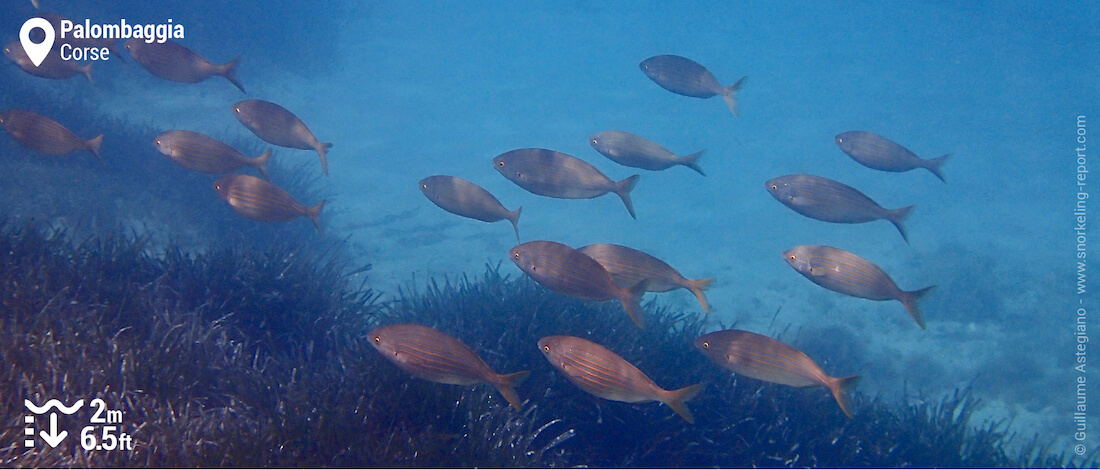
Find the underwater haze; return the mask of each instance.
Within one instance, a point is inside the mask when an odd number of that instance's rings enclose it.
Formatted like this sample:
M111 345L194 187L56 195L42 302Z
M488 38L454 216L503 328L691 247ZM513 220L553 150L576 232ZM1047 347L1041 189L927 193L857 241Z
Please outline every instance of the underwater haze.
M9 58L0 59L0 110L25 109L55 120L79 137L71 154L50 156L5 122L0 141L0 220L5 236L47 241L5 244L11 258L42 267L38 278L12 268L4 274L0 361L8 365L1 420L12 429L0 443L0 462L14 466L330 466L1089 466L1096 465L1098 380L1092 371L1095 304L1092 299L1093 140L1100 123L1100 5L1089 2L802 1L794 2L273 2L5 0L0 35L5 45L17 43L24 20L47 11L81 22L183 25L178 43L211 62L194 84L178 78L191 63L172 55L164 73L118 46L108 61L91 61L91 74L53 80L33 75ZM709 314L686 288L641 297L650 324L638 331L618 301L629 286L593 295L572 294L512 263L517 237L509 221L485 222L436 207L417 184L433 174L460 177L485 189L517 217L518 242L552 241L574 248L605 242L640 250L668 263L688 279L716 278L705 291ZM490 386L434 384L394 366L368 345L368 331L393 323L419 323L457 337L499 373L533 372L515 387L524 404L516 411ZM664 405L605 400L585 393L539 355L538 336L578 335L613 350L668 390L706 384L689 406L698 423L689 424ZM796 389L720 369L691 344L698 334L734 328L765 335L799 349L832 377L860 376L850 420L825 388ZM78 418L62 418L70 440L56 449L41 438L25 447L23 399L39 404L96 399L125 412L118 429L134 435L136 450L80 458ZM851 186L888 210L915 206L898 228L881 214L864 223L831 223L790 208L767 190L764 182L788 174L812 174ZM636 219L609 185L599 195L565 196L574 174L542 196L494 165L494 156L526 148L549 149L587 162L613 182L640 175L629 195ZM234 193L212 188L227 172L263 176L250 167L210 175L187 167L153 143L171 129L201 132L253 158L272 148L269 182ZM861 294L828 285L829 269L799 272L783 253L800 245L825 245L850 252L881 268L903 292L936 286L918 301L927 324L918 327L894 291L863 279ZM680 157L704 150L696 171L682 164L656 171L621 165L594 149L589 137L608 130L638 134ZM885 171L863 165L836 143L838 133L872 131L927 161L947 154L940 179L929 170ZM703 66L720 84L710 98L685 96L643 72L642 61L658 55L682 56ZM974 460L869 444L860 431L907 446L941 442L935 432L959 421L962 434L1007 455L1006 460ZM271 141L233 109L253 98L276 103L308 125L309 137L280 128L293 143ZM187 387L166 386L185 374L149 372L139 382L112 382L142 358L191 354L179 364L203 364L199 357L228 358L224 369L202 369ZM496 450L488 437L468 455L444 450L478 438L474 430L495 439L512 432L531 452L499 460L479 460ZM248 415L239 441L217 441L216 423L180 430L175 413L196 421ZM885 410L928 424L928 431L886 433ZM58 306L90 305L79 321L109 326L84 335ZM747 433L739 427L774 413L793 424ZM134 255L133 274L85 260ZM93 356L94 346L64 348L59 344L114 344L132 334L151 335ZM735 116L720 94L743 76ZM308 379L278 369L325 379L332 394L302 388ZM222 383L238 365L253 388ZM649 442L653 453L692 457L665 461L629 446ZM81 146L101 133L100 162ZM283 393L307 403L258 405ZM266 434L268 427L302 433L300 441ZM149 435L150 429L178 431L179 453L170 437ZM237 89L220 66L236 59ZM121 306L109 321L96 316L116 300ZM326 177L315 148L328 143ZM295 203L276 198L267 186L285 189ZM225 327L188 340L173 335ZM69 372L89 381L67 390ZM560 161L533 172L563 173ZM37 416L37 431L51 426L45 414ZM53 254L19 257L20 248Z

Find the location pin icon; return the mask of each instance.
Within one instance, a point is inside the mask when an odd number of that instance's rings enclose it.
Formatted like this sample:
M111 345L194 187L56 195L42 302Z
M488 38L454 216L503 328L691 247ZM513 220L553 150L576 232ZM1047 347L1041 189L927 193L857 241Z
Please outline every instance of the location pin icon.
M51 50L55 40L55 34L54 29L51 23L45 19L39 17L35 17L27 20L20 29L20 41L27 55L37 68L45 59ZM44 31L45 39L40 43L34 43L30 37L30 33L34 28L39 28Z

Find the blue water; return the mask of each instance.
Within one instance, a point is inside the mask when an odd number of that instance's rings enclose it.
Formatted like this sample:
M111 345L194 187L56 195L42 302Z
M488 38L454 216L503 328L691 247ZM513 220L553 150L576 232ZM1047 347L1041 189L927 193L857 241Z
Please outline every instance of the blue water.
M935 398L970 383L986 404L983 417L1012 418L1022 436L1037 433L1067 449L1074 441L1074 309L1091 297L1076 297L1073 220L1078 115L1087 115L1089 145L1100 96L1100 6L1089 2L754 2L384 2L311 5L289 2L239 6L213 2L42 2L45 9L100 21L161 22L169 18L187 28L185 44L217 64L242 54L241 77L250 97L274 101L297 113L324 142L333 142L326 222L336 236L349 236L365 262L373 263L372 285L383 292L434 276L481 272L485 263L502 261L515 240L506 222L492 225L458 218L431 205L416 189L417 180L436 173L462 177L484 186L510 209L523 205L519 228L523 240L547 239L575 246L604 242L628 245L664 259L690 278L718 277L708 294L716 329L720 322L802 344L833 375L863 374L862 393L910 401ZM681 155L705 149L706 178L682 167L642 174L632 198L639 218L632 220L614 195L578 201L535 197L498 175L488 163L496 155L519 147L546 147L587 160L617 181L640 171L615 165L588 147L587 136L609 128L642 135ZM219 77L192 86L163 82L130 63L96 64L97 82L39 80L8 66L4 78L88 101L112 116L155 127L192 129L229 139L251 139L227 109L243 95ZM882 267L906 290L939 285L923 303L929 329L919 330L897 302L873 302L824 291L792 271L780 258L781 251L800 244L828 244L857 253ZM888 222L835 225L804 218L778 203L762 189L764 180L787 173L811 173L839 180L863 191L885 207L918 206L907 223L911 244L907 246ZM738 97L742 116L734 118L719 97L703 100L670 94L642 75L637 63L657 54L679 54L705 65L725 85L749 77ZM945 185L925 170L889 174L862 167L838 150L832 136L857 128L880 133L927 159L950 153ZM29 2L8 0L2 33L5 43L14 40L21 20L35 12ZM690 294L682 291L656 296L662 302L698 311ZM313 151L280 150L277 159L316 163ZM821 331L845 331L832 346ZM1100 444L1089 432L1088 449Z

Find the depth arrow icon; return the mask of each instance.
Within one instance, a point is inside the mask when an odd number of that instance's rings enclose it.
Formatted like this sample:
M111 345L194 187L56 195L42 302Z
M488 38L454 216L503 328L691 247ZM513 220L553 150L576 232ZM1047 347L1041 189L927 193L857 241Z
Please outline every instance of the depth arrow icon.
M63 430L59 434L57 431L57 413L50 413L50 429L48 434L46 431L41 431L40 435L51 448L54 448L62 442L67 436L68 432Z

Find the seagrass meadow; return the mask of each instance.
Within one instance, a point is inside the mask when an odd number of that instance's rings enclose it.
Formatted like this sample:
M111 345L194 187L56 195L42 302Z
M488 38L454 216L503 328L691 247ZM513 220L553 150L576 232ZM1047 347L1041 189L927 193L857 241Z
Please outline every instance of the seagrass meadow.
M13 467L385 466L390 467L741 467L871 466L876 467L1052 467L1096 465L1095 455L1084 461L1049 453L1036 438L1020 454L1008 452L1004 423L974 423L969 419L980 402L964 390L938 403L895 405L856 394L854 419L846 419L822 389L799 390L732 377L711 365L689 345L704 329L704 320L649 303L650 327L638 330L616 305L584 302L546 291L530 280L505 275L492 265L480 276L432 281L427 288L403 290L384 303L361 279L341 243L308 244L292 239L255 244L232 242L196 255L171 246L152 251L147 238L133 235L72 239L65 232L6 219L0 234L0 381L9 387L1 397L0 466ZM690 426L659 403L632 405L595 399L572 386L548 366L534 344L547 334L594 335L609 339L603 344L639 366L664 388L705 382L705 391L689 403L698 421ZM491 387L447 386L409 377L372 350L365 336L372 327L399 322L426 324L468 342L497 371L532 370L532 377L518 387L524 410L514 411ZM98 398L125 412L122 430L134 436L134 449L128 452L84 451L74 438L53 449L22 447L24 398L41 403L52 397L67 403Z

